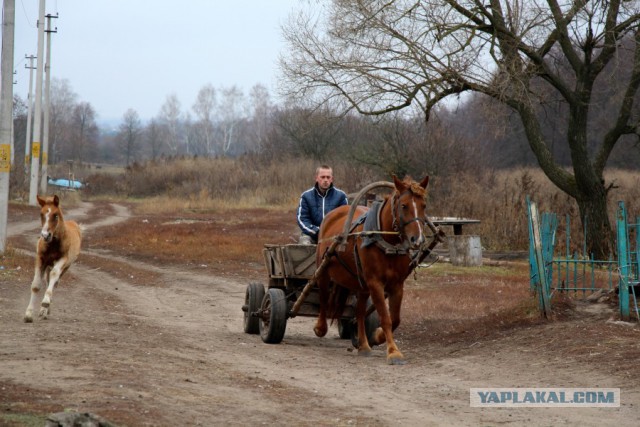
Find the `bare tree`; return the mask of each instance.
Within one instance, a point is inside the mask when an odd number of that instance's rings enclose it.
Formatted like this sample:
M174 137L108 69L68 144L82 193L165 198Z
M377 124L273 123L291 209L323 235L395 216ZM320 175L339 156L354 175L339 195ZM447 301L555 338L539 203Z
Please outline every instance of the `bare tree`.
M225 155L229 153L233 145L237 143L239 139L240 130L238 126L247 115L246 110L246 102L244 94L236 85L221 89L221 98L220 102L217 106L218 128L219 133L218 142L220 147L221 153Z
M607 211L607 194L612 185L604 182L603 172L613 148L624 135L637 134L640 114L635 104L640 80L640 2L619 0L570 1L462 0L334 0L315 18L309 14L296 15L284 29L289 55L281 61L290 96L313 99L318 103L331 102L371 115L383 114L413 106L421 109L427 118L434 107L450 96L470 92L482 93L508 106L519 116L530 147L543 171L556 186L576 200L583 223L587 229L589 250L598 257L607 257L611 247L612 233ZM598 144L592 149L587 142L591 129L594 90L603 83L603 72L607 66L614 66L626 39L632 39L632 69L613 97L616 119L608 123ZM551 101L565 103L568 112L563 143L569 147L572 170L567 170L553 158L546 135L541 130L538 106Z
M127 167L128 167L133 159L134 161L136 155L139 150L139 141L142 130L140 119L138 113L132 109L128 109L123 116L123 122L119 125L118 139L121 147L121 151L124 155Z
M97 146L97 141L99 134L99 130L96 121L96 113L92 106L87 102L80 102L74 107L73 112L71 126L71 134L69 150L67 153L67 159L73 159L81 164L87 160Z
M213 116L216 105L216 92L214 88L211 84L207 84L199 90L196 101L192 108L196 115L197 120L194 124L195 136L197 138L196 145L200 147L200 152L207 155L211 155L215 154L214 145L214 135Z
M276 125L283 138L291 142L289 147L282 147L282 142L277 149L282 152L289 152L311 158L317 161L324 161L336 151L338 139L344 122L342 118L327 108L315 110L304 108L295 108L291 107L278 114L275 120Z
M148 124L145 129L145 136L148 148L149 154L152 160L156 160L162 152L162 146L161 129L157 119L153 118Z
M77 95L72 89L67 79L59 79L54 77L51 81L51 101L50 108L49 155L53 163L57 163L63 160L61 156L62 145L69 141L71 137L71 133L74 110L77 104Z
M181 124L180 120L181 110L181 106L180 102L175 94L170 94L167 98L160 111L159 119L162 124L165 131L163 136L164 136L165 143L169 148L172 154L177 154L181 145L180 136L180 128Z
M250 103L250 127L249 136L251 149L257 152L262 152L270 129L272 125L272 119L273 105L271 101L269 92L265 85L257 84L251 88L249 95Z

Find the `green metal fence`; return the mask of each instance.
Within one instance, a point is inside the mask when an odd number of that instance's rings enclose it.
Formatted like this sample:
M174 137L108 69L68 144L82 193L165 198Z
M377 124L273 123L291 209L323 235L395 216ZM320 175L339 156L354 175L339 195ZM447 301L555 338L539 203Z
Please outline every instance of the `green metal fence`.
M551 299L556 292L591 293L601 289L607 290L618 289L620 315L623 320L629 320L631 307L635 315L640 320L635 291L636 286L640 283L640 234L639 230L640 218L634 223L628 223L626 210L623 202L619 202L616 221L617 259L611 254L608 260L597 260L586 250L586 230L581 252L571 250L570 216L565 218L565 253L559 256L554 256L557 244L558 219L555 213L539 213L534 202L527 198L529 234L530 238L530 287L538 296L541 313L547 317L551 314Z

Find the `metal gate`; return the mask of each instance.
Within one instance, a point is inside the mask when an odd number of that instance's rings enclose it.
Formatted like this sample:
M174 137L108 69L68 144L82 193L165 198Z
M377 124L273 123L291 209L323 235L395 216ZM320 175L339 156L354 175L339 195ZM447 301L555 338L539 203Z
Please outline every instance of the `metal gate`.
M634 310L636 317L640 319L635 291L640 281L640 244L639 219L634 223L628 223L624 202L619 202L616 220L617 261L611 254L608 260L595 260L592 254L587 254L585 229L582 251L571 251L570 219L568 214L565 221L565 230L564 254L555 256L557 241L558 219L555 213L539 213L535 204L527 196L528 220L530 243L529 247L530 277L530 287L538 296L540 311L547 318L551 313L551 299L556 292L592 293L601 289L607 290L618 289L620 317L624 320L629 320L631 306Z

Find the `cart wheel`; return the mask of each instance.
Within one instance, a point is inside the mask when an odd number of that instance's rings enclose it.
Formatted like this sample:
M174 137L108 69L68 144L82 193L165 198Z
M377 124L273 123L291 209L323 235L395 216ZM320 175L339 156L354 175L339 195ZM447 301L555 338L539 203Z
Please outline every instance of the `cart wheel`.
M265 294L265 290L263 285L259 283L250 283L247 287L245 295L245 300L243 308L244 314L244 332L250 334L259 334L259 318L251 316L251 313L258 311L260 307Z
M342 339L351 339L355 326L352 319L340 319L338 324L338 328L339 336Z
M283 339L286 327L288 304L284 290L276 288L272 288L267 291L264 297L261 305L262 315L259 319L259 328L261 337L264 343L275 344L280 343Z
M374 334L376 330L380 325L380 321L379 316L375 309L365 320L365 325L366 335L370 346L374 346L373 345ZM357 326L357 322L352 329L352 333L351 338L352 344L355 348L359 347ZM368 307L372 305L370 298L368 302Z

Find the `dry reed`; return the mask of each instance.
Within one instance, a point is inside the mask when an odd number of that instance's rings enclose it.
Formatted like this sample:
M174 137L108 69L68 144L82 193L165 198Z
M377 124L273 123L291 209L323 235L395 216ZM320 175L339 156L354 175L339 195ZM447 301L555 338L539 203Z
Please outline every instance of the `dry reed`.
M94 197L105 194L137 200L140 212L214 211L218 209L253 208L295 209L299 194L313 184L315 167L320 163L305 159L284 158L269 162L255 156L244 156L236 159L222 158L217 159L193 158L168 159L130 167L122 175L106 174L95 174L87 178L91 184L87 193ZM483 247L490 250L526 250L528 243L526 200L527 195L537 203L540 211L553 211L562 219L569 216L572 226L571 235L575 242L581 242L583 238L577 206L575 201L555 187L539 169L518 169L501 171L488 171L480 175L461 172L447 177L434 176L430 183L428 201L430 215L479 219L482 223L467 228L466 232L481 236ZM614 185L610 192L610 216L614 218L618 200L625 200L631 216L640 212L637 200L640 189L640 176L631 171L612 170L606 174L606 182ZM368 168L337 159L333 164L336 185L351 194L368 184L378 180L389 180L390 177L377 175Z

